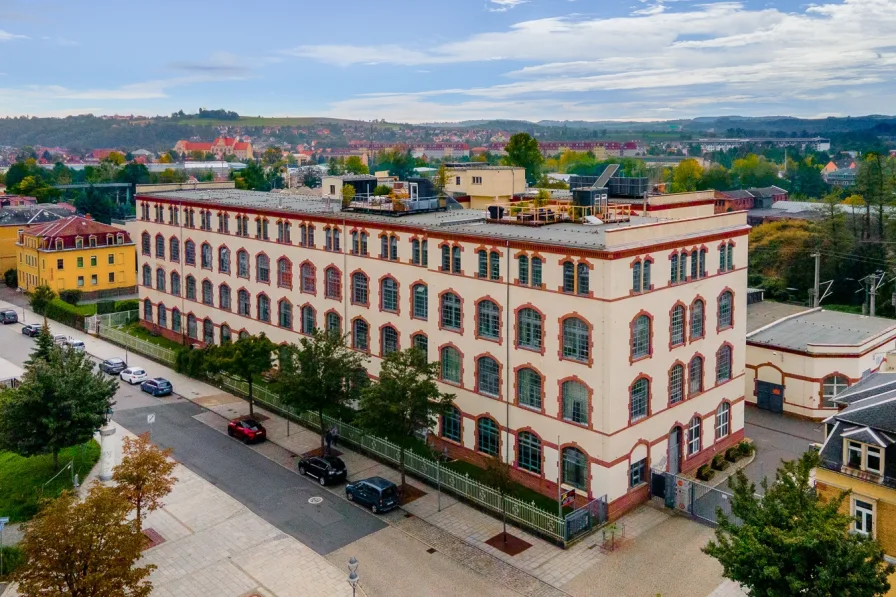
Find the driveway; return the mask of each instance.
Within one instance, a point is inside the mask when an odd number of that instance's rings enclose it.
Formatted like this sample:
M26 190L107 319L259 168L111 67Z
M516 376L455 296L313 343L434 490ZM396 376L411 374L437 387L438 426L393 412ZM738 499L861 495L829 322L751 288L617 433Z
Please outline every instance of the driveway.
M757 485L757 490L762 493L759 483L765 476L774 481L775 473L782 461L797 459L810 448L810 444L824 441L824 424L773 413L747 405L745 409L745 435L752 439L757 449L755 460L743 470L748 478Z

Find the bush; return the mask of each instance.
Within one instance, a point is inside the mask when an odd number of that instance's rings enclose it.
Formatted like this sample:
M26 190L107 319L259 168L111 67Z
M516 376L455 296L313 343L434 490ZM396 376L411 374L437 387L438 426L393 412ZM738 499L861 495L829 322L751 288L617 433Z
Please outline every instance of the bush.
M743 457L747 457L752 455L755 449L752 443L744 440L737 445L738 453Z
M42 314L46 317L75 328L84 329L84 316L64 307L67 303L60 304L51 302L45 308Z
M82 291L78 289L66 289L59 292L59 298L65 302L74 306L76 306L80 301L83 295Z
M96 311L98 315L112 313L116 311L116 301L100 301L96 303Z
M741 458L740 449L739 445L737 445L727 449L725 452L725 459L730 462L735 462Z
M712 479L715 473L715 471L711 468L709 464L704 464L699 467L697 473L697 479L704 481L708 481Z
M377 185L373 192L374 196L386 196L390 194L392 190L389 186L385 185Z
M17 568L22 567L25 562L25 555L17 546L4 546L2 549L3 574L0 578L0 580L8 580L11 574L15 572Z
M713 457L711 465L713 469L720 471L726 470L729 466L729 462L726 461L723 454L717 454Z
M117 301L115 304L115 312L124 312L128 311L139 310L139 299L126 299L128 300Z
M48 285L41 285L36 287L35 287L30 296L30 305L33 311L39 314L45 314L46 307L56 298L56 294Z
M17 269L11 268L4 273L4 280L7 287L15 289L18 288L18 280Z

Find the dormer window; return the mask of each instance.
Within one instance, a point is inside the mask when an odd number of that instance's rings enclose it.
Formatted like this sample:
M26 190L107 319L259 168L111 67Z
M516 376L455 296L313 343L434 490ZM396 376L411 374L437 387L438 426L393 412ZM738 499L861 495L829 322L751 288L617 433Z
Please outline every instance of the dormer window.
M64 246L63 240L57 238L55 242L55 246L56 250L63 250Z
M124 244L124 237L122 233L118 233L116 237L116 244L120 245L123 244Z
M89 238L89 246L92 247L96 247L97 245L97 240L96 236L92 235Z
M844 461L849 468L865 471L878 475L882 475L883 471L883 453L880 447L846 439L845 456Z
M106 241L106 245L112 245L113 243L113 235L111 234L107 234Z
M83 238L81 237L76 237L75 242L75 249L79 249L83 248Z

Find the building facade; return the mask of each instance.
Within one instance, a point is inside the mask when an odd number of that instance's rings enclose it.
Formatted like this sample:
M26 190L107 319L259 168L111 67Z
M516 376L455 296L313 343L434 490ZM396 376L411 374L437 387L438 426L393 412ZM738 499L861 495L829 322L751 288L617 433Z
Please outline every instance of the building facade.
M470 196L470 207L474 209L482 209L493 203L509 202L515 194L523 194L527 188L524 168L519 167L478 165L472 164L447 165L447 183L444 191Z
M712 197L693 217L632 216L629 222L594 227L573 223L529 227L490 223L467 210L386 216L342 210L318 198L238 191L186 191L136 196L142 323L169 337L198 344L223 342L243 333L265 333L276 343L294 342L315 328L337 328L346 333L353 348L370 355L369 373L376 377L382 356L415 345L441 364L441 389L455 395L452 409L440 419L432 441L454 456L476 461L498 456L512 465L515 479L548 495L557 496L558 486L576 489L579 501L606 496L613 516L646 499L649 468L690 471L743 437L743 382L748 228L743 214L712 214ZM682 214L684 208L668 202L668 213Z
M73 216L21 231L17 242L18 258L18 286L28 292L40 285L47 285L57 292L68 289L79 289L88 297L132 293L136 291L136 255L134 245L127 231L80 216Z
M10 269L16 269L18 261L18 248L19 232L68 216L69 212L63 207L58 207L54 205L38 205L19 204L0 208L0 271L4 272Z

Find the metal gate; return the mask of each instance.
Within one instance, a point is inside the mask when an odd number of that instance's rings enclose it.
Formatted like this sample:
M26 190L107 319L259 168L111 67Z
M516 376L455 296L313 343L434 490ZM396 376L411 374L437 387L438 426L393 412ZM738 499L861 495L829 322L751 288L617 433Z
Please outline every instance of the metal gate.
M757 407L777 413L783 413L784 389L782 385L761 381L756 381Z
M607 495L592 500L587 504L566 515L565 519L566 531L566 540L567 542L581 535L586 534L606 521L608 517L608 506Z
M677 510L714 525L718 523L718 514L720 510L731 520L738 524L738 519L732 516L731 509L732 493L681 476L657 470L651 470L651 496L662 498L666 507Z

